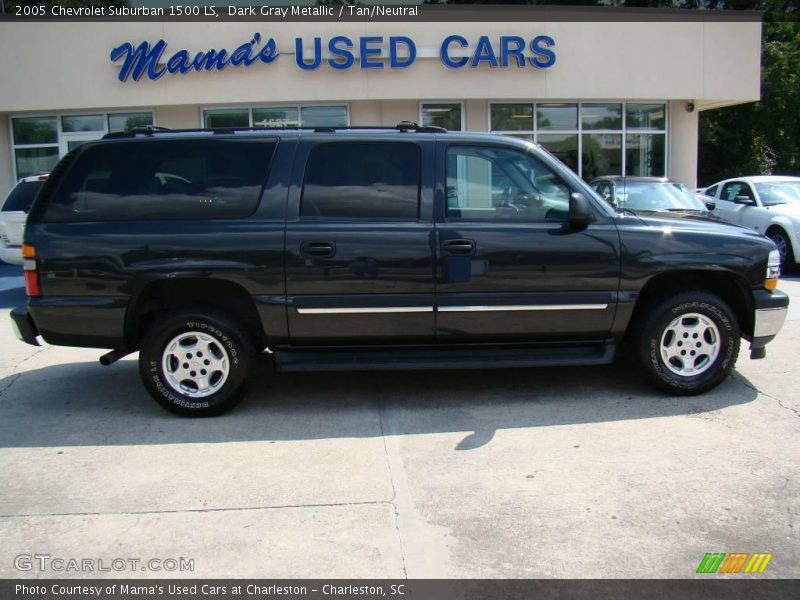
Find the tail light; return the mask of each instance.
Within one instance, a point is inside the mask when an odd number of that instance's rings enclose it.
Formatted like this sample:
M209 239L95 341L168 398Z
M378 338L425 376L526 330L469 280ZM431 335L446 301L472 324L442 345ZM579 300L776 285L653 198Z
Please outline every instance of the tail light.
M37 297L41 296L41 292L39 276L37 264L35 247L30 244L23 244L22 249L24 276L26 292L29 297Z

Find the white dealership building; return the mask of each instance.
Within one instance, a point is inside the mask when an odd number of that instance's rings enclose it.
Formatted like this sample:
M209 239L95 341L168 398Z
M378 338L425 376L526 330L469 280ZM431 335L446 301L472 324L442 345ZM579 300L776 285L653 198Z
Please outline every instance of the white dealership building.
M282 21L162 22L36 21L0 22L0 193L5 193L19 177L50 170L58 159L77 145L136 124L172 128L290 126L393 125L405 120L463 130L503 132L542 144L587 179L605 174L666 175L694 187L697 166L698 112L759 99L761 23L751 17L715 18L692 11L694 20L592 22L588 20L555 20L499 22Z

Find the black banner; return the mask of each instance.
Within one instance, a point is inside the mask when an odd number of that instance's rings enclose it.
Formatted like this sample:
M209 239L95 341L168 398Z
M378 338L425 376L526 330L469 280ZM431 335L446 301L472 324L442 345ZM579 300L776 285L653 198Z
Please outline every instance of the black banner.
M264 600L374 600L386 598L401 600L618 600L630 598L653 600L785 600L796 600L800 595L800 580L720 579L710 578L693 580L223 580L69 580L0 580L0 598L19 600L134 600L144 598L152 600L220 599L241 598Z
M602 22L737 22L760 21L763 13L757 11L703 10L529 5L426 5L371 2L315 6L300 2L293 5L263 3L244 6L228 5L224 3L180 1L170 2L142 2L120 7L101 6L73 7L67 2L47 5L15 6L0 15L0 21L190 21L219 22L241 21L308 22Z

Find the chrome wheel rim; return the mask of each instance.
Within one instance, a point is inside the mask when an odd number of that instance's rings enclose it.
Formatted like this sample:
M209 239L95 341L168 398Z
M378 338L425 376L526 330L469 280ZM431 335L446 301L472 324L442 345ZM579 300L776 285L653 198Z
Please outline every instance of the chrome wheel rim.
M721 342L718 328L710 318L700 313L685 313L671 321L666 327L661 337L660 348L661 357L666 367L674 374L685 377L695 376L701 374L710 369L719 355L721 348Z
M202 398L210 396L219 390L227 380L230 370L230 360L225 347L214 338L204 333L196 332L184 332L173 338L165 347L162 357L162 368L166 381L173 390L183 395L194 398Z
M787 240L781 235L776 235L774 234L770 236L771 241L776 245L780 255L781 261L782 262L785 260L787 252Z

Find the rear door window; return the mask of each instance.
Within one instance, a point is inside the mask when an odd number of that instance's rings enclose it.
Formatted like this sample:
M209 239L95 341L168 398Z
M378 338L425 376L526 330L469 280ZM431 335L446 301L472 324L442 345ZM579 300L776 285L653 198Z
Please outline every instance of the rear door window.
M13 188L2 207L2 211L19 211L28 212L36 195L41 188L44 180L39 180L35 181L21 181Z
M242 218L254 213L268 174L272 155L277 142L273 139L259 140L173 140L136 140L95 145L82 152L66 175L46 213L45 219L52 221L85 221Z
M421 152L415 143L370 142L333 142L319 145L312 150L307 163L300 210L300 218L384 219L417 220L419 212L419 200Z

